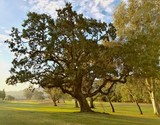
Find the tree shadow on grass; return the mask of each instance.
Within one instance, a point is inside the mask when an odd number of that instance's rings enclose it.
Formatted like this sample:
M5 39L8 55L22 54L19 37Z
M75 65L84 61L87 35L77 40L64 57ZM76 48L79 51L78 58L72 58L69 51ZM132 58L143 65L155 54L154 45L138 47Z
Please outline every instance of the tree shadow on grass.
M160 123L160 119L158 118L153 119L151 118L146 118L142 116L140 117L127 116L121 115L117 115L101 113L89 113L69 112L49 112L28 110L23 110L19 108L19 109L6 109L1 110L0 108L0 125L10 125L8 124L17 125L61 125L159 125Z
M55 107L46 105L28 104L21 104L17 103L12 104L7 102L7 103L0 104L0 125L50 125L159 125L160 123L160 119L155 117L156 118L150 118L142 116L136 115L138 116L132 116L126 115L101 113L97 112L91 113L80 113L78 108L65 107Z

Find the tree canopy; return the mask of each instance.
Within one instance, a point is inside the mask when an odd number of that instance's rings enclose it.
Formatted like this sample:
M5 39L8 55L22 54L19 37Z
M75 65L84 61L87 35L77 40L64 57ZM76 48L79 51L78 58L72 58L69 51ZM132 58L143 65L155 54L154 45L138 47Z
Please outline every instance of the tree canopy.
M49 16L45 14L38 14L33 12L28 13L27 18L22 25L24 27L20 31L16 28L13 28L11 35L12 39L5 42L8 43L9 47L14 54L14 58L12 62L13 67L10 70L11 76L6 80L7 84L12 84L29 82L32 84L37 84L43 87L48 88L58 87L65 93L67 93L79 101L80 107L82 112L91 111L91 110L87 102L86 98L94 96L99 93L109 93L111 89L115 83L120 82L125 83L129 72L127 65L124 64L123 60L123 56L121 52L122 44L113 40L116 38L116 31L112 23L108 24L104 22L98 21L94 19L86 18L81 14L77 14L72 8L71 4L67 3L64 8L57 10L57 16L54 20ZM101 79L102 83L96 84L96 79ZM109 43L104 46L101 43L102 40ZM106 89L106 86L109 82L108 89Z
M128 0L128 2L121 2L114 14L114 24L117 30L117 33L120 41L124 41L128 45L124 46L125 48L126 58L125 62L133 68L135 74L142 77L149 77L158 78L160 75L160 68L159 64L160 64L159 60L160 52L159 54L160 46L160 42L159 38L160 34L160 7L159 0Z
M122 2L115 12L114 17L115 18L114 23L115 27L116 27L119 40L124 42L124 44L125 62L132 70L132 74L138 78L138 77L143 81L145 81L145 85L146 85L149 91L148 91L150 95L154 111L154 114L160 115L160 109L159 105L157 101L158 100L156 94L157 83L159 83L160 75L160 38L159 40L160 32L160 4L159 0L129 0L126 2Z

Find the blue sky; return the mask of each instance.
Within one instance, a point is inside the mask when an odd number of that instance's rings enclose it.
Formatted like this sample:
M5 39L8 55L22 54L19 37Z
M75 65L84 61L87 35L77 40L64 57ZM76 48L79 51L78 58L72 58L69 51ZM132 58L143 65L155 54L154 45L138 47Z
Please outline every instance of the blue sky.
M77 11L79 13L83 13L86 17L90 17L110 23L112 20L112 16L113 12L116 7L120 2L120 0L0 0L0 90L5 89L6 91L21 90L29 86L27 85L29 84L18 84L14 86L9 86L4 83L6 79L9 75L9 70L11 66L11 62L13 58L13 55L12 55L4 42L7 39L9 39L9 34L11 30L11 27L16 27L21 28L21 25L23 21L26 17L26 15L29 11L33 11L39 13L46 13L54 17L56 16L56 9L61 8L65 5L65 2L69 2L72 3L73 9Z

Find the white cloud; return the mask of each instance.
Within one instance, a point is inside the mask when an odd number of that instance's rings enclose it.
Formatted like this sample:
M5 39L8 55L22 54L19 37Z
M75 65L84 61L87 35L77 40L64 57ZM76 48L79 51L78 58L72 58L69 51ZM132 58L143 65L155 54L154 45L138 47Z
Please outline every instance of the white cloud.
M11 54L7 46L8 45L4 43L5 40L10 39L10 36L2 34L0 34L0 56L5 57L5 55L10 56L12 59L13 54ZM0 59L1 59L1 58L0 57Z
M52 16L55 16L56 14L56 9L58 9L64 6L65 5L65 1L63 0L52 0L54 1L46 0L25 0L32 6L30 10L31 11L32 11L40 13L46 13Z
M5 30L3 31L7 34L10 34L11 32L11 30Z
M66 1L72 3L74 10L75 10L79 13L83 13L86 17L90 17L95 18L99 20L106 21L106 20L108 17L108 16L112 15L114 6L115 0L91 0L93 1L87 0L24 0L26 1L31 5L31 9L29 10L34 11L40 13L46 13L54 17L55 15L56 17L56 11L54 10L64 7Z
M121 0L127 3L129 1L127 0Z
M0 34L0 44L1 44L6 40L10 38L10 36L2 34Z
M109 5L115 1L116 0L99 0L102 7L103 6L105 8L109 6Z

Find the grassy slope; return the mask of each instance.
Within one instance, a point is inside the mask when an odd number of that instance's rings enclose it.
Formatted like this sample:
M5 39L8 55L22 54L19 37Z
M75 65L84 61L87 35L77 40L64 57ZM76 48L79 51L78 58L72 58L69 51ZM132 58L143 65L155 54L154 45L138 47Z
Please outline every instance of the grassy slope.
M61 104L57 107L53 107L52 105L48 104L39 104L36 102L0 102L0 125L159 125L160 123L160 118L157 117L153 115L153 113L151 105L142 105L142 110L144 111L144 115L139 115L137 108L134 104L121 104L115 103L114 106L115 104L116 113L112 113L109 111L111 110L108 104L106 103L96 103L96 111L105 112L111 113L109 114L109 115L101 113L102 114L98 113L93 114L89 113L81 113L77 112L80 110L72 107L74 107L73 103L69 102L65 104Z

